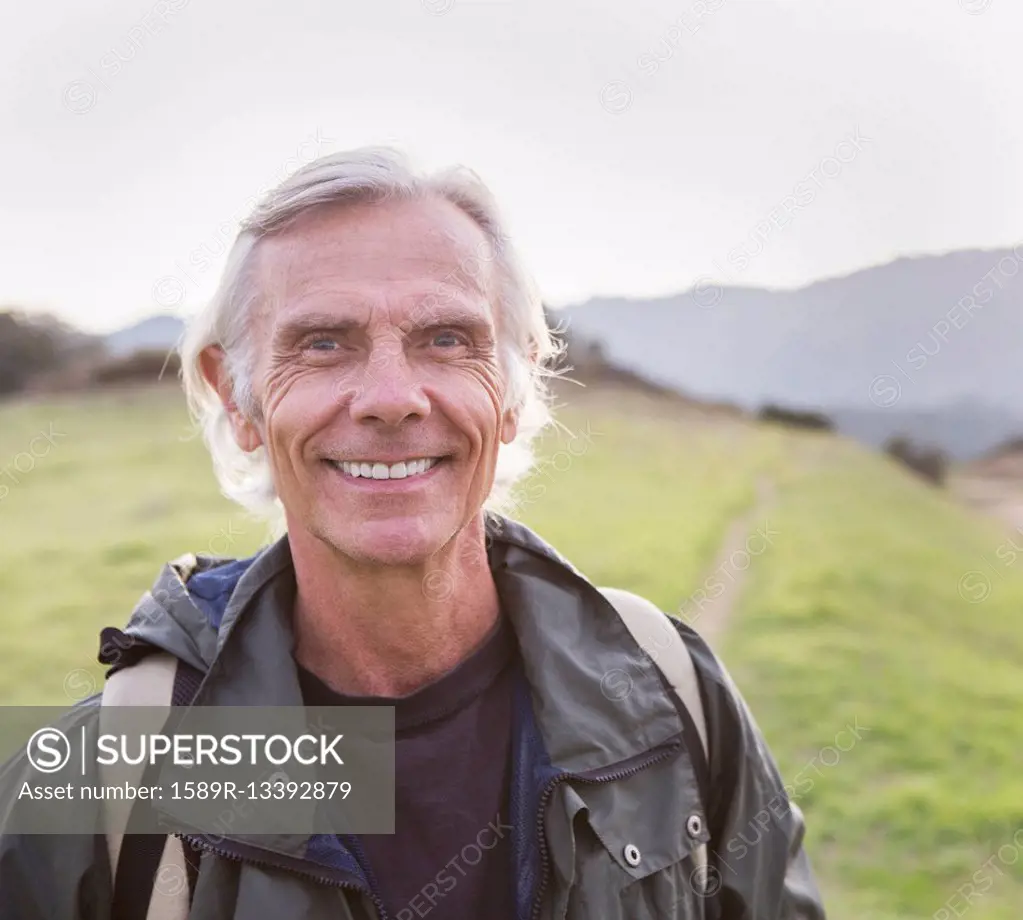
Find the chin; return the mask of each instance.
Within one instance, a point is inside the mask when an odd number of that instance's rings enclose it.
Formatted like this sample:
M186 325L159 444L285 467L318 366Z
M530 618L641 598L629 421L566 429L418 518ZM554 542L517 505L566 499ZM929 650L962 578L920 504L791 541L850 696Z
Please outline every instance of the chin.
M370 565L388 565L395 566L420 564L439 551L451 537L452 528L446 527L431 515L420 517L399 517L361 522L354 525L351 520L331 522L324 528L324 538L337 550L355 561Z

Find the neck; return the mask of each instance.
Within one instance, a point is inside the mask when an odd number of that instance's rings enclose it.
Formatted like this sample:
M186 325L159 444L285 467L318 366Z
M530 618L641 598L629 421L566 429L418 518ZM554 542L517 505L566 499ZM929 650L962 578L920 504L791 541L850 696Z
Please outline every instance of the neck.
M338 692L355 695L403 696L435 680L465 659L491 631L499 617L499 600L487 559L482 515L456 535L448 545L422 565L381 567L358 564L304 531L289 537L296 574L297 590L294 618L297 661Z

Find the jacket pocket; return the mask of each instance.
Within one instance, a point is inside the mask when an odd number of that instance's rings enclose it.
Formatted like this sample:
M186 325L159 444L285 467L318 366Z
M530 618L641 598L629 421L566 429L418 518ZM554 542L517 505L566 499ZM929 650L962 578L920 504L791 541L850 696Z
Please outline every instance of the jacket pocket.
M678 862L652 873L625 886L620 893L622 916L632 918L671 918L675 920L709 920L713 915L703 887L702 873L691 853Z
M626 779L594 787L575 787L587 804L575 824L575 884L568 900L567 920L587 918L650 920L709 920L715 913L707 909L714 886L706 887L707 875L701 864L710 837L692 768L685 752L668 762L652 766Z
M637 842L626 844L637 847L641 862L639 866L628 865L635 855L630 849L628 856L616 851L616 847L600 839L588 823L580 821L576 836L577 869L575 881L568 899L567 920L655 920L710 920L714 915L701 884L702 877L693 847L684 847L667 858L642 864L643 835L637 835Z

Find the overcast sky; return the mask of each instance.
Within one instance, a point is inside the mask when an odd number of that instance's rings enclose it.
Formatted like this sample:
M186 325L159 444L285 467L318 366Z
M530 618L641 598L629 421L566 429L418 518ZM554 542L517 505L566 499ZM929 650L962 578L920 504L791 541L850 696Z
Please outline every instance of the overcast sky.
M674 293L707 276L721 282L791 286L913 253L1011 245L1023 241L1023 4L1016 0L293 0L98 0L4 1L0 49L0 304L51 310L89 330L110 330L154 312L192 313L215 287L223 252L250 198L316 155L371 143L395 143L428 167L460 161L476 169L493 188L546 299L557 306L596 295Z

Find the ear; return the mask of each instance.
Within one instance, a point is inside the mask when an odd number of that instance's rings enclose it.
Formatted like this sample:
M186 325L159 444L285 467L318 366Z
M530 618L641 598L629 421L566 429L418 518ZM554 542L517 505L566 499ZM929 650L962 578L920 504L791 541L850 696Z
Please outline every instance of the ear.
M254 451L264 443L257 427L240 409L234 399L233 379L229 373L225 352L220 345L210 345L200 353L199 362L203 377L217 393L226 411L231 424L233 436L239 447L246 452Z
M517 437L520 414L520 409L507 409L502 416L501 435L501 441L506 444L510 443Z

